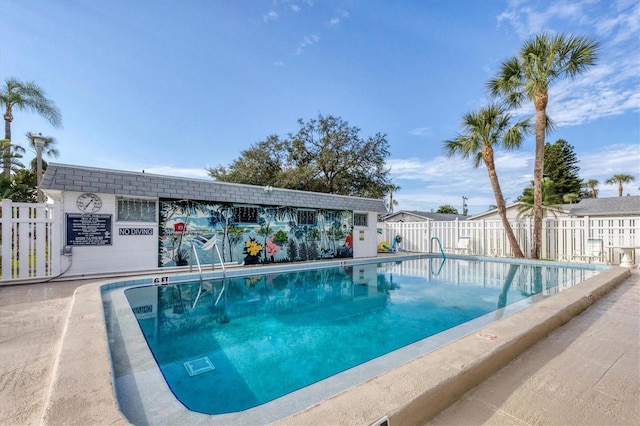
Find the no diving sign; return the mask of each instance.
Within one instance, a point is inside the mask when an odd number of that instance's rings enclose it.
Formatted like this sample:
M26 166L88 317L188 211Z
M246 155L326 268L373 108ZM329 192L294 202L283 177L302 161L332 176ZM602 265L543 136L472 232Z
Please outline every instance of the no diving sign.
M119 235L123 236L140 236L153 235L153 228L119 228Z

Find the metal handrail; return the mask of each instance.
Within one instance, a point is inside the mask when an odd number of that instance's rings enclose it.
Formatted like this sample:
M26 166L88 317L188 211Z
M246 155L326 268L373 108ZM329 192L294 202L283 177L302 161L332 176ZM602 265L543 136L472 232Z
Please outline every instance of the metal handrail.
M193 268L193 263L192 259L195 258L197 267L199 272L200 282L202 282L202 269L195 246L191 245L191 254L194 256L190 256L190 272L192 272Z
M199 286L198 293L194 302L191 309L194 309L201 295L203 279L202 274L202 269L197 252L196 248L192 244L191 249L191 253L193 256L190 255L190 273L193 268L193 263L192 259L195 258L199 273Z
M226 269L225 264L217 244L217 237L214 237L214 240L212 250L215 249L221 262L222 272L222 281L223 281L221 290L218 296L214 305L215 306L217 306L225 290L226 286ZM212 270L214 266L213 258L213 254L212 256Z
M223 282L221 290L214 304L214 306L217 306L225 290L226 286L226 279L223 275Z
M214 306L217 305L221 297L224 292L226 285L226 268L220 251L217 244L217 237L213 237L212 253L214 249L215 249L221 262L222 271L223 285L220 293L216 301ZM191 248L191 252L195 255L189 258L195 258L196 262L199 272L200 279L200 283L197 296L191 308L194 309L201 295L202 291L203 278L202 277L202 268L198 257L196 248L192 244ZM214 269L213 252L212 254L212 270ZM191 263L190 270L191 271L194 263Z
M446 259L446 256L442 246L441 242L438 237L433 237L432 236L431 241L436 240L440 249L440 250L442 254L443 259Z

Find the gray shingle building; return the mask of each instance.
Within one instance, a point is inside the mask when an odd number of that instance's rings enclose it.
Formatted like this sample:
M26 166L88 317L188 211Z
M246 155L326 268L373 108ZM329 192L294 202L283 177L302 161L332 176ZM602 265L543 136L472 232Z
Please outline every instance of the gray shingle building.
M69 275L105 274L115 272L152 271L158 268L184 265L196 259L202 264L227 262L255 264L306 261L348 257L359 258L377 256L377 216L387 211L382 200L301 191L158 175L141 172L123 171L50 163L42 180L41 188L60 208L61 240L68 253L72 253Z
M582 199L578 204L566 204L562 206L563 210L568 212L569 216L575 216L579 217L588 216L619 216L640 215L640 196L625 196L623 197L591 198Z
M132 172L50 163L42 180L41 187L55 199L55 195L65 191L90 192L127 196L150 197L185 200L211 201L235 203L275 205L312 208L328 208L367 212L386 213L386 207L382 200L318 193L285 189L219 182L210 180L185 178L157 175L141 172Z

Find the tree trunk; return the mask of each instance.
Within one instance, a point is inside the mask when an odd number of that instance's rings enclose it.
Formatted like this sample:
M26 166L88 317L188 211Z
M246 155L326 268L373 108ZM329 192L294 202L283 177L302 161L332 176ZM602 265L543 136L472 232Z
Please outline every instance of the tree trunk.
M507 238L516 258L524 258L524 256L509 222L507 216L505 203L495 168L493 149L491 146L484 146L482 153L483 159L485 163L489 177L496 200L498 212L503 224Z
M11 158L10 160L11 152L11 123L13 118L11 105L7 103L6 111L4 115L5 125L5 139L9 141L9 144L5 147L3 155L3 171L6 177L9 178L11 171Z
M532 247L531 258L536 259L540 259L541 251L542 237L543 200L542 193L542 189L544 165L544 150L546 130L546 107L548 99L548 93L545 91L535 96L534 101L536 110L535 123L535 152L534 175L534 206L533 243Z

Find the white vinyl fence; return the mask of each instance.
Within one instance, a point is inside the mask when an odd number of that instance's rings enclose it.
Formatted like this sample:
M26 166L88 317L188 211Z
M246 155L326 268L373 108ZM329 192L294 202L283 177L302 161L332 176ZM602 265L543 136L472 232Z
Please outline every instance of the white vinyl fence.
M427 253L440 252L439 242L446 252L452 252L460 237L469 237L471 241L471 253L475 255L512 257L512 251L500 220L482 220L480 221L437 221L415 222L380 222L378 226L381 241L392 242L394 237L398 235L402 237L400 248L405 251ZM621 217L548 218L543 221L543 229L541 253L541 259L554 260L571 260L574 255L586 253L586 243L588 239L602 239L606 257L609 263L619 264L622 252L618 247L640 247L640 216ZM533 221L529 219L517 219L510 222L519 245L526 257L530 257L532 241ZM636 263L635 250L632 250L633 262Z
M60 204L15 203L10 200L2 200L0 211L1 232L0 237L0 283L50 279L60 274L62 255L60 251L63 227ZM447 251L452 251L460 237L469 237L471 241L471 254L477 255L510 257L512 252L505 235L501 221L497 220L476 221L378 222L379 240L391 242L396 235L403 237L399 249L410 252L429 253L440 251L439 243ZM608 263L619 264L622 254L618 247L640 247L640 216L591 218L566 218L544 219L543 224L543 241L541 258L551 260L571 260L575 254L585 253L587 240L591 238L603 239ZM519 219L511 222L521 249L528 258L530 254L533 224L530 219ZM636 251L632 250L632 261L637 264Z
M60 270L60 226L54 226L54 220L60 216L55 210L59 207L42 203L16 203L3 198L0 209L0 222L1 226L0 243L1 268L0 282L15 280L52 277L58 274Z

